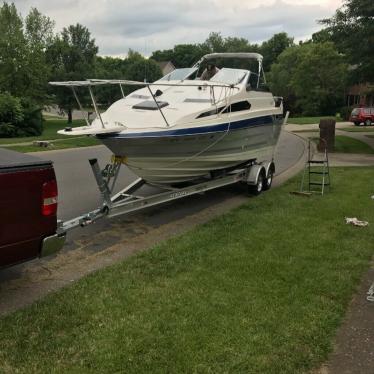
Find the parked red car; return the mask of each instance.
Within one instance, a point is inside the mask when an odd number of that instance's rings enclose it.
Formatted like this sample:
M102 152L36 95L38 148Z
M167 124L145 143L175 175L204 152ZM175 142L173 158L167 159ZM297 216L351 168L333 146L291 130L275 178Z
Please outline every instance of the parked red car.
M358 126L362 123L367 126L374 124L374 107L363 107L359 108L355 108L353 109L350 117L350 121L354 123L357 127Z

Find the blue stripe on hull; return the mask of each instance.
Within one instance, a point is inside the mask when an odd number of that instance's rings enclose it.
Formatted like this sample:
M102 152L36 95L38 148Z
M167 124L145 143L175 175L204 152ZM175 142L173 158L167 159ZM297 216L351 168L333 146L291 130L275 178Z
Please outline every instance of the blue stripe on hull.
M180 136L193 135L216 132L223 132L228 130L228 129L232 130L241 129L248 127L252 127L264 125L272 125L274 121L273 116L268 115L260 117L242 120L234 122L208 126L202 127L192 127L184 129L179 129L163 131L148 132L127 134L112 134L108 135L102 134L95 135L100 139L111 138L134 138L157 137Z

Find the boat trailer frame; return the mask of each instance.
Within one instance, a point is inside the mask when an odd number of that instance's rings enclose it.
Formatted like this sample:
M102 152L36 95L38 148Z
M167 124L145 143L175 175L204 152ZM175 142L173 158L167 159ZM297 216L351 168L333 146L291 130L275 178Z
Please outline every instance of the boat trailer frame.
M273 160L262 163L257 163L256 159L250 160L245 163L238 166L227 169L210 172L210 178L208 177L201 179L195 183L182 187L176 187L147 182L140 177L117 193L113 194L121 166L125 161L120 157L112 156L112 163L106 165L104 169L100 169L97 159L90 159L89 162L100 192L102 201L101 206L87 213L66 221L58 221L57 236L65 236L68 231L77 227L84 227L95 222L99 219L106 217L110 218L131 213L196 194L200 194L207 191L241 182L251 186L256 186L261 173L266 179L270 172L274 174L275 168ZM159 188L164 191L146 196L142 196L137 194L140 188L146 185Z

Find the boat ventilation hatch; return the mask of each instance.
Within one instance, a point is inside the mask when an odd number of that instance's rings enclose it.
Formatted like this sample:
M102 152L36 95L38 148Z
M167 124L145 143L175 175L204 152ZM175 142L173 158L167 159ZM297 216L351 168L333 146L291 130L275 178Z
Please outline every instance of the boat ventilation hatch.
M144 101L132 106L133 109L152 110L157 110L161 108L165 107L169 105L169 103L164 101L157 101L157 102L148 100L149 101Z

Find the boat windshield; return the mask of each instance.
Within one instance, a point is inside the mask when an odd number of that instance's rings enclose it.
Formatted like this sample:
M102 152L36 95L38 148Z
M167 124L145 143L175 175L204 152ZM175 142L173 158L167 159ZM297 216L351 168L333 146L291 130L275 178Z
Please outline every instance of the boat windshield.
M174 70L170 73L161 78L160 81L167 81L182 80L186 79L191 76L195 71L196 73L197 68L193 67L191 68L186 68L176 69Z
M247 70L239 69L222 68L222 69L209 80L212 82L218 82L227 84L231 84L235 85L241 83L247 74L248 72Z

